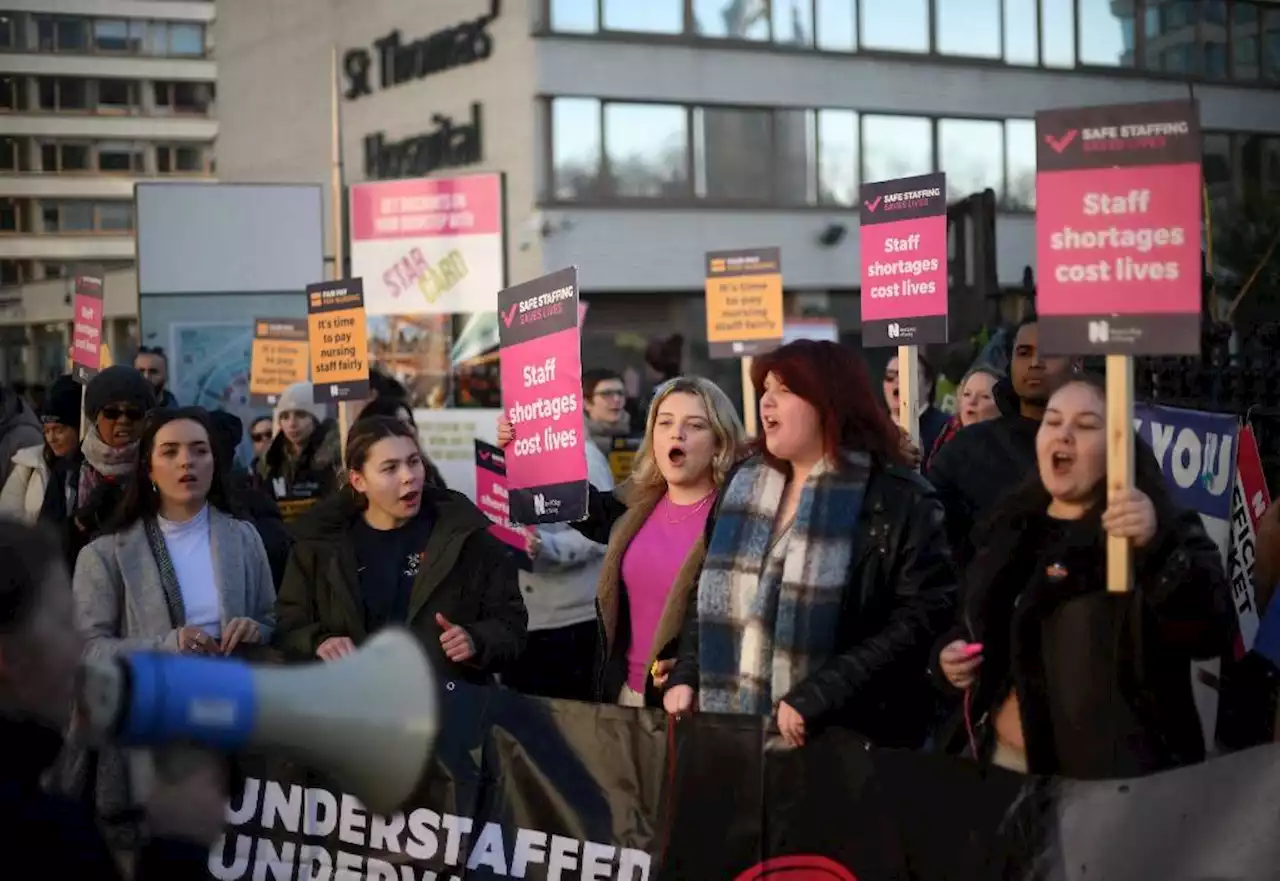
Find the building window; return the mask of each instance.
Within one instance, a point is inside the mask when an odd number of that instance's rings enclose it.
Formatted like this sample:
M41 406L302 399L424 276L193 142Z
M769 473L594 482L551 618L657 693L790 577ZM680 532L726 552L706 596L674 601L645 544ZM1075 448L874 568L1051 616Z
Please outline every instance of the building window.
M754 41L769 41L770 35L769 0L692 0L693 28L695 34L702 37Z
M68 17L36 15L38 49L43 52L87 52L90 46L89 39L89 19Z
M91 170L91 148L86 144L48 142L40 145L42 172L82 172Z
M597 8L597 0L550 0L550 29L555 32L576 33L592 33L598 31Z
M603 28L607 30L678 35L684 31L684 0L645 0L641 4L631 0L602 0L603 14Z
M1010 64L1035 66L1039 64L1038 15L1038 0L1004 0L1004 41L1003 46L1004 60Z
M1231 40L1233 53L1232 76L1236 81L1257 81L1261 74L1259 28L1260 18L1258 8L1253 3L1237 2L1232 7Z
M772 0L772 25L774 41L778 44L809 49L815 45L815 29L813 15L813 0Z
M102 142L97 145L98 169L103 172L140 173L145 170L145 155L143 147L139 144L123 142Z
M647 104L607 103L604 108L604 141L611 195L622 198L678 198L688 195L688 114L685 107Z
M774 130L776 201L785 205L814 205L817 199L817 172L814 160L816 152L816 120L814 110L781 109L774 112L773 122Z
M10 198L0 198L0 233L19 233L27 231L24 221L25 210L25 202Z
M1083 66L1116 67L1132 67L1135 63L1135 27L1132 4L1118 4L1108 0L1077 0L1079 36L1079 54L1078 63Z
M857 47L857 27L856 0L815 0L817 41L818 48L827 51L853 52Z
M129 202L106 202L97 204L97 230L104 232L129 232L133 230L134 224L133 204Z
M718 202L743 201L766 202L773 200L773 152L772 111L765 109L710 107L694 109L696 195Z
M140 49L139 45L131 43L129 24L125 19L96 19L92 26L94 45L95 50L100 52L117 53L136 53Z
M45 233L91 233L95 232L116 233L133 231L133 203L126 201L98 202L68 200L64 201L44 201L41 208Z
M19 13L7 11L0 11L0 50L20 50L25 48L25 20Z
M0 76L0 110L9 111L21 111L26 109L26 95L25 82L21 77L11 76Z
M22 266L21 261L5 260L0 260L0 286L13 286L21 284L23 279ZM4 207L0 202L0 232L5 231L3 227Z
M1005 120L1005 186L1003 207L1010 210L1034 211L1036 202L1036 182L1037 144L1034 120Z
M1273 9L1269 7L1260 10L1263 14L1261 40L1262 52L1262 78L1271 82L1280 82L1280 9Z
M1004 0L934 0L935 18L934 22L936 51L945 55L981 57L997 59L1001 57L1001 4Z
M938 125L939 167L947 175L948 199L957 200L989 188L994 191L998 201L1004 197L1004 131L1002 122L985 120L940 119Z
M198 23L180 23L176 22L168 24L168 54L176 56L203 56L205 52L205 37L204 26Z
M43 224L45 233L85 233L94 231L94 206L93 202L64 201L62 202L43 202L42 207Z
M854 206L858 203L859 187L858 116L856 112L847 110L824 109L817 112L817 151L818 203L825 205Z
M64 77L40 77L37 82L40 107L45 110L60 111L72 110L79 111L89 110L89 81L82 78Z
M98 110L108 112L129 112L140 108L140 90L138 81L121 79L103 79L98 81Z
M930 0L859 0L861 47L871 49L910 52L928 52L930 48Z
M208 114L212 98L212 90L208 84L183 81L154 83L155 104L157 111L187 114Z
M584 98L556 98L551 105L552 162L554 195L557 200L598 199L602 194L601 177L603 148L601 137L601 109L599 100Z
M874 115L863 114L862 118L861 153L863 164L862 181L877 182L908 176L930 173L936 169L933 153L933 127L930 119L902 116Z
M0 141L0 172L16 172L22 170L22 144L17 138L3 137Z
M1046 67L1071 68L1076 64L1074 41L1075 18L1074 9L1076 0L1041 0L1040 19L1040 29L1042 49L1041 63Z
M173 145L161 145L156 148L157 172L161 174L186 173L203 173L205 170L202 150L199 146Z

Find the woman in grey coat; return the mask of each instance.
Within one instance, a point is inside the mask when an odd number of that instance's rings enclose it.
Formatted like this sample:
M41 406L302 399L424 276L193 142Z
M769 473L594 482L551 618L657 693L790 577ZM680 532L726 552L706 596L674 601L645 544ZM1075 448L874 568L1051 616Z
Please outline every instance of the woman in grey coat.
M199 408L154 411L147 419L140 439L138 465L110 530L86 546L78 557L73 582L77 621L86 638L86 658L103 659L138 650L158 650L210 656L230 655L239 646L268 643L274 624L274 588L268 557L255 527L230 513L225 481L226 465L220 461L207 413ZM141 770L133 766L128 774L119 756L103 752L98 763L96 785L99 812L107 823L134 807L128 778ZM127 846L136 843L131 835L112 837Z

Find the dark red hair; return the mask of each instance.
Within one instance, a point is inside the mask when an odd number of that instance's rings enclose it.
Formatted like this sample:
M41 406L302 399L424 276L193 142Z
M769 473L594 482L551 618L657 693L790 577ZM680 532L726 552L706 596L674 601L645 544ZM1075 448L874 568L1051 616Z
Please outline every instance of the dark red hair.
M844 345L827 341L798 340L755 358L751 369L751 379L758 399L763 394L765 378L772 372L792 392L813 406L819 414L825 454L831 455L841 450L867 452L877 464L902 463L901 433L886 412L878 394L873 388L865 362L859 354ZM787 471L786 465L769 454L764 439L760 436L755 446L770 464Z

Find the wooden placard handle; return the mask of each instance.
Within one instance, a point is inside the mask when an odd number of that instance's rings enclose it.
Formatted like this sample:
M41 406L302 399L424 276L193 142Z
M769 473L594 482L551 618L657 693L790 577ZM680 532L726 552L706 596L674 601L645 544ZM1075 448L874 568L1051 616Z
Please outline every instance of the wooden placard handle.
M1134 400L1133 367L1132 357L1123 355L1107 355L1106 360L1106 417L1107 451L1106 487L1109 494L1133 487L1135 446L1133 426ZM1109 592L1124 593L1132 588L1132 545L1129 539L1107 536L1107 588Z

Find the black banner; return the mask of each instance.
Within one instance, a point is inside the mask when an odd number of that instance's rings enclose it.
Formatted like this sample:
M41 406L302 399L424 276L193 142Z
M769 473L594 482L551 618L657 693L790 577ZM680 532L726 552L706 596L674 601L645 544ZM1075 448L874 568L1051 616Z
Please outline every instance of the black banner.
M827 731L800 750L784 749L762 719L704 715L672 723L659 711L527 698L502 690L456 685L445 690L442 733L431 770L409 809L391 818L372 817L359 803L303 769L276 763L249 768L243 791L230 805L226 837L210 855L209 872L216 879L313 879L319 881L444 881L499 878L614 881L886 881L909 878L966 881L1063 881L1087 878L1174 881L1270 878L1280 860L1280 838L1275 835L1280 748L1263 747L1191 768L1139 780L1087 783L1028 778L958 759L871 748L851 732Z

